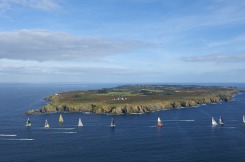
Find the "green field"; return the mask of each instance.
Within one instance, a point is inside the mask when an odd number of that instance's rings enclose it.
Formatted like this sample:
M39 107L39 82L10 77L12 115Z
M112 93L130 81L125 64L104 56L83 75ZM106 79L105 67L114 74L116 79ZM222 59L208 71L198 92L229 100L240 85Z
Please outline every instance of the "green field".
M159 110L167 108L184 107L196 106L198 104L214 102L228 101L232 99L232 95L239 92L236 88L232 87L204 86L190 85L186 86L182 85L127 85L111 88L107 88L95 90L81 91L75 91L58 93L46 98L52 102L39 110L29 112L31 113L41 112L43 113L47 112L64 111L74 112L81 111L87 111L95 113L113 113L117 114L124 113L132 113L152 111Z

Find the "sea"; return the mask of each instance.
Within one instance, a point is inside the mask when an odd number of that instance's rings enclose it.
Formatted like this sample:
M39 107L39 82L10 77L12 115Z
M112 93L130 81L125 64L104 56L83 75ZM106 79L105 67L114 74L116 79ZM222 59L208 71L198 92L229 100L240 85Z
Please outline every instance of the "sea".
M197 161L245 161L245 124L243 124L242 118L245 113L245 93L236 94L232 101L215 104L200 105L196 107L173 109L147 113L143 114L121 115L99 115L83 113L62 113L64 123L59 125L58 120L60 113L30 115L25 115L24 112L32 108L38 109L49 102L44 100L46 96L61 92L77 90L89 90L103 88L115 87L120 84L97 84L59 83L53 84L31 83L0 83L0 161L3 162L63 162L130 162ZM241 83L218 83L214 84L195 84L198 85L216 85L237 87L240 89L245 89L245 84ZM214 117L217 122L220 115L224 120L224 126L217 125L216 127L212 127L210 118ZM156 126L158 116L163 120L163 127L160 128ZM29 128L25 127L25 123L28 117L33 125ZM83 123L84 127L78 129L77 124L80 117ZM112 118L114 118L116 128L109 127ZM44 125L46 118L50 125L49 129L44 129Z

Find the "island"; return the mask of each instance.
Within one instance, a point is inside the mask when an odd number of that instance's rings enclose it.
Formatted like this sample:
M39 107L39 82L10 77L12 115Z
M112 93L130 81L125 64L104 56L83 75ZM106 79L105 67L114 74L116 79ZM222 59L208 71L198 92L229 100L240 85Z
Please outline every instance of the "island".
M50 101L49 103L41 108L36 110L32 109L26 112L26 114L52 113L57 112L81 112L99 114L111 114L115 115L126 114L135 114L158 111L166 109L188 107L194 107L203 104L226 102L232 100L233 95L240 92L237 88L233 87L211 86L185 85L124 85L117 87L83 91L83 90L67 92L57 93L47 97L45 99Z

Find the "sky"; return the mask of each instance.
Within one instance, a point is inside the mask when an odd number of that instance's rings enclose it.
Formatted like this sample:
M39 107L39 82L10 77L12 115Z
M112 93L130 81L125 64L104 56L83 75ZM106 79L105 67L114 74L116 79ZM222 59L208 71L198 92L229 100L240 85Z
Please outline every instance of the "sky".
M199 82L203 83L222 82L245 82L245 0L240 0L0 0L0 82L68 82L91 83L186 83Z

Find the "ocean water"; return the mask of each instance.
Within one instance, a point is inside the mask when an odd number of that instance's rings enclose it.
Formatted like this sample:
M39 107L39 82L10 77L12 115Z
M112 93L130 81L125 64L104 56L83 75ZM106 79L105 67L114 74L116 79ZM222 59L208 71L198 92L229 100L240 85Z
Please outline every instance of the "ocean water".
M47 103L43 98L54 93L82 89L94 89L117 86L113 84L32 84L0 84L0 161L78 161L89 162L104 161L108 162L153 161L245 161L245 124L242 123L242 117L245 113L245 92L235 96L233 101L219 104L200 105L199 107L167 110L137 115L119 115L115 116L107 115L99 115L79 113L62 113L65 122L61 125L58 122L59 113L34 115L25 115L24 112L32 108L38 108ZM219 116L223 117L225 124L223 127L218 126L214 127L211 126L211 119L212 115L217 121ZM157 116L163 120L163 128L156 127ZM33 124L29 129L24 126L28 116ZM78 128L76 126L80 117L83 120L84 128ZM45 119L49 119L50 129L43 129ZM113 129L109 127L110 123L112 116L117 126ZM230 84L227 86L236 86L243 89L245 88L245 84Z

